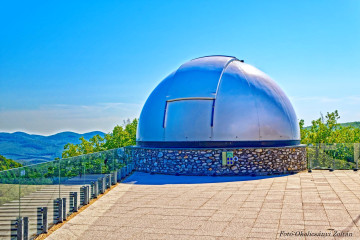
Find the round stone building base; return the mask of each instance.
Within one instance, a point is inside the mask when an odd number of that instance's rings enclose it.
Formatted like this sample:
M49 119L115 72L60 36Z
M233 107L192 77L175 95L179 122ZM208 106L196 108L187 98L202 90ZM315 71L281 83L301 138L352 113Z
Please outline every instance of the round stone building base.
M231 176L238 175L267 175L293 173L307 169L306 158L306 149L304 144L295 146L270 148L246 148L240 149L236 148L222 149L217 148L195 149L187 149L169 148L167 149L132 147L132 155L138 171L165 174L188 175L220 176L225 175Z

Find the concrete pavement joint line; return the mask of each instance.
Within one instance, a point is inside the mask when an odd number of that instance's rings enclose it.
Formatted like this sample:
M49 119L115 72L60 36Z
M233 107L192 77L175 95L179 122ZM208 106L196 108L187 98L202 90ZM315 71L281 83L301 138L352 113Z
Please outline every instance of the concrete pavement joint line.
M283 212L284 206L284 202L286 191L286 186L285 184L285 188L283 196L281 202L281 206L282 206L279 219L278 222L278 226L277 230L276 237L278 236L280 229L281 231L280 226L280 222L282 218L281 218L284 211ZM288 176L285 177L288 179ZM272 186L270 187L273 187L273 183Z
M265 200L264 200L262 203L262 204L259 211L256 216L256 219L258 218L260 212ZM255 225L256 220L255 220L253 224L252 225L251 229L253 229ZM247 233L246 237L247 237L251 234L251 230ZM266 200L266 198L268 195L269 190L267 190L265 197L265 198ZM246 201L249 197L251 194L249 194L246 199L245 201L246 203ZM260 180L257 185L256 186L260 184ZM251 192L255 191L254 190L253 191L254 187ZM271 186L273 183L272 181L272 183Z
M303 223L304 221L303 228L305 232L306 230L306 223L305 214L305 210L308 210L304 208L304 200L303 202L304 198L303 193L305 192L301 191L301 195L302 209ZM312 175L310 175L312 180L313 183L314 181L314 180ZM301 186L302 181L300 180L301 190L302 188L302 184ZM322 206L324 209L323 203Z
M359 227L357 227L356 223L351 216L351 215L348 209L345 206L345 209L348 214L351 218L352 219L352 223L351 223L344 229L341 231L348 231L350 230L352 226L354 226L360 230ZM344 203L339 195L331 185L330 185L333 190L341 202L343 206L344 204ZM343 185L345 187L351 192L353 193L341 179L335 174L335 175ZM357 218L357 221L359 221L360 214ZM360 198L358 197L357 197L358 199Z
M229 225L229 223L232 221L228 221L226 226L225 226L221 232L223 233L225 230ZM228 201L233 194L232 194L230 195L229 195L227 199L226 199L224 203L226 203L226 201ZM220 211L218 210L216 210L214 214L210 217L209 218L209 219L213 216L218 212Z
M323 202L322 201L322 205L324 209L324 210L328 223L331 229L331 226L328 214L326 210ZM329 182L326 176L325 177L322 171L323 178L324 177L325 178L327 182ZM331 187L331 184L328 185ZM333 190L332 187L331 189ZM330 190L329 191L330 193ZM321 196L320 197L321 199Z

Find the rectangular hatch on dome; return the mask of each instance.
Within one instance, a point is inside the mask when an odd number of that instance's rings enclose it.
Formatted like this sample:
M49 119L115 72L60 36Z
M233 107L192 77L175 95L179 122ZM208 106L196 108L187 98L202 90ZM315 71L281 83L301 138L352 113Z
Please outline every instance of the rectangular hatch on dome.
M167 107L164 120L165 136L165 141L211 141L211 125L212 109L213 99L206 100L192 99L186 99L188 100L171 101L167 103Z

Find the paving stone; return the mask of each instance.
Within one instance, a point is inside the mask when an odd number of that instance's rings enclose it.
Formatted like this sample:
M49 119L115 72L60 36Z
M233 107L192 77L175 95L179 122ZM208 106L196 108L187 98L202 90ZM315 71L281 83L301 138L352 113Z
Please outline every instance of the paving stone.
M136 173L65 224L47 238L52 240L75 239L204 239L291 239L360 239L360 204L360 183L359 172L337 170L333 172L313 170L312 173L302 172L294 175L250 178L246 177L190 177L186 178L174 176L152 175L144 173ZM298 236L288 237L280 236L281 231L287 232L296 231L326 232L335 231L353 234L346 237L312 237Z

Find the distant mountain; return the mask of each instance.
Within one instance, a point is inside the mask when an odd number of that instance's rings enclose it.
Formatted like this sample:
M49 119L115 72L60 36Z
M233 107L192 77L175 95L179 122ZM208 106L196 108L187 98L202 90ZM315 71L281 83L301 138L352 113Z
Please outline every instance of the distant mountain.
M360 122L358 121L354 122L341 123L341 125L345 127L350 126L357 127L355 128L360 128Z
M14 160L22 164L26 165L44 162L54 160L55 157L60 157L63 150L64 145L68 143L78 144L80 141L79 139L82 135L87 141L94 136L97 135L104 137L105 133L98 131L94 131L88 133L80 134L72 132L63 132L55 134L50 136L34 135L21 132L8 133L0 132L0 154L6 157Z
M352 126L356 128L360 128L360 122L358 121L356 121L354 122L340 123L341 126L345 127ZM309 126L305 127L305 129L310 129L311 127L312 126Z

